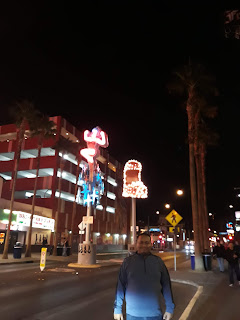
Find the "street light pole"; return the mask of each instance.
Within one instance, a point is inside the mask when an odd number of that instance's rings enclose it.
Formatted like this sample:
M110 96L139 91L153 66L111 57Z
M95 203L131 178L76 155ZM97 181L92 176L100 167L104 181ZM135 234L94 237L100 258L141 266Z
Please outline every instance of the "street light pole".
M134 245L136 244L136 198L133 198L132 196L132 239L131 244Z

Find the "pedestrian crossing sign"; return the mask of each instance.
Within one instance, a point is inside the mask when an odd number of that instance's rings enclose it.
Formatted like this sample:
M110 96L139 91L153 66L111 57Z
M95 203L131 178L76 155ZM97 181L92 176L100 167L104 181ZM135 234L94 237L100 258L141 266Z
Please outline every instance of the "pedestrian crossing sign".
M183 218L182 219L181 215L177 214L179 213L174 210L172 210L165 218L174 228Z

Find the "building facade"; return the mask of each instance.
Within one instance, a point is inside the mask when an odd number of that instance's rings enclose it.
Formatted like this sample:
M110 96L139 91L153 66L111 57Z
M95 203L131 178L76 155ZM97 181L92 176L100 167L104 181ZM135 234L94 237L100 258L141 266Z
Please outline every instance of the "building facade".
M127 244L127 231L129 228L129 212L128 201L122 197L122 188L123 166L116 160L105 150L101 149L101 153L97 159L99 166L101 170L105 188L100 204L93 210L94 222L91 226L92 237L92 241L98 245L99 252L105 246L119 248ZM84 146L83 133L60 116L48 118L55 122L57 132L54 139L44 140L41 152L40 166L35 204L37 208L44 208L36 211L36 219L43 219L37 216L42 216L54 220L56 212L59 194L58 185L58 181L61 174L59 166L62 154L54 149L54 146L61 137L68 139L75 143L80 143ZM29 130L26 130L18 169L16 186L14 195L16 204L26 204L25 211L15 209L16 221L12 222L11 230L18 233L25 232L24 237L21 235L21 241L26 238L28 227L29 214L31 211L31 206L36 174L38 139L37 137L31 138ZM86 212L87 208L83 206L80 200L77 200L76 216L73 230L71 230L72 215L76 180L77 164L76 158L73 154L69 153L63 156L64 160L64 168L62 176L62 186L60 195L61 201L61 208L59 214L59 220L57 234L59 244L64 238L68 238L69 233L73 232L73 248L77 249L77 244L80 239L78 226ZM10 205L11 193L17 145L18 141L18 132L15 124L0 126L0 175L3 179L0 206L0 232L2 236L6 229L7 215ZM48 220L49 226L45 220L46 226L40 230L33 226L32 245L40 245L42 240L43 236L48 238L48 244L52 243L53 234L52 225L52 221ZM82 161L79 167L83 166L84 161ZM20 219L20 215L23 221L19 223Z

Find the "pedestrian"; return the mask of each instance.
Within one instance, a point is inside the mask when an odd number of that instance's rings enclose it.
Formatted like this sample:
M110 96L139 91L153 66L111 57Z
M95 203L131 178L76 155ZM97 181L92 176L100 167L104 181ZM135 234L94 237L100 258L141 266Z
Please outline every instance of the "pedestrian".
M218 239L217 244L213 249L214 258L215 256L217 259L220 271L220 272L224 272L224 255L225 251L224 247L220 242Z
M151 237L146 233L141 233L137 239L137 252L130 256L124 259L120 269L119 274L114 305L114 320L123 320L122 308L124 300L126 303L126 320L163 320L170 320L172 317L174 309L174 305L172 296L171 283L167 268L161 258L151 253ZM162 293L163 295L166 307L166 311L163 316L159 301Z
M43 236L42 247L47 247L48 244L47 239L48 238L44 237Z
M225 258L228 262L229 278L229 282L230 282L229 286L232 287L234 283L234 272L235 272L238 282L239 286L240 284L240 275L238 259L239 259L239 253L234 250L234 245L231 241L230 243L229 241L228 248L225 252Z
M67 241L64 237L63 249L62 256L67 256L68 241L68 239Z
M240 246L238 241L236 239L234 245L234 251L235 249L237 253L238 252L240 255Z

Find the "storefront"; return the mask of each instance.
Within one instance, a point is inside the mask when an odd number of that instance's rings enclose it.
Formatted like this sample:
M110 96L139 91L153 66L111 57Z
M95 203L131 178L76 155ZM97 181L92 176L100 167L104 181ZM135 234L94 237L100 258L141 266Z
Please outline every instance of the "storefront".
M31 214L21 211L13 211L12 220L10 229L9 252L13 252L13 247L17 241L19 242L25 247L27 239L30 223ZM34 215L33 218L32 227L31 246L36 247L34 251L38 251L38 246L41 247L44 237L49 245L50 240L51 232L54 232L54 226L55 220L44 216ZM9 219L9 215L10 211L9 209L0 209L0 252L2 254L6 235L6 231Z

